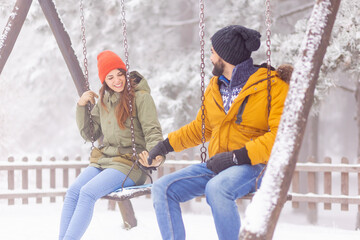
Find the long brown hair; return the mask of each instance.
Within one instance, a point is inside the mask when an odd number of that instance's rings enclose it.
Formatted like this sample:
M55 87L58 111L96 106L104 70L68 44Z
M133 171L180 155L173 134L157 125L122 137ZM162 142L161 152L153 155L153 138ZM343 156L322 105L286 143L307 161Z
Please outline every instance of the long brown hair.
M132 100L132 104L134 104L134 80L130 77L130 91L128 90L128 86L127 81L125 81L125 84L124 89L120 94L120 98L118 103L116 107L115 108L115 112L118 124L121 129L125 129L125 122L130 115L129 100L130 99ZM110 94L110 95L114 93L114 91L107 85L105 81L104 81L102 86L99 91L100 99L101 104L108 113L108 110L106 106L103 101L105 93L107 90ZM126 79L126 71L122 69L118 69L123 75L124 73L125 79ZM134 110L134 105L133 106L133 112Z

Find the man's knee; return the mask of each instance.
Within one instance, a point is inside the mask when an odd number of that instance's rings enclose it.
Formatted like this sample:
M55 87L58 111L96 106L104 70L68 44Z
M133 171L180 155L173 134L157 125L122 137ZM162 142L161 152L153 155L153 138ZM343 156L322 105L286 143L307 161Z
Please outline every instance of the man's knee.
M211 205L213 203L217 201L217 198L219 198L221 194L222 188L221 190L221 185L219 185L217 181L212 181L215 179L211 179L207 184L205 188L205 195L207 203Z
M152 186L151 193L152 191L152 198L154 203L161 199L162 198L166 195L166 190L164 182L163 184L163 179L158 179L160 180L155 181Z
M205 190L205 196L208 204L216 204L217 202L221 202L226 199L231 200L235 198L233 193L233 189L229 189L229 186L227 185L228 179L223 177L213 177L207 184Z
M179 192L179 188L178 184L179 182L174 180L170 175L167 175L154 182L153 186L152 187L152 196L154 204L158 202L161 202L166 200L167 199L173 199L177 201L183 201L181 194Z

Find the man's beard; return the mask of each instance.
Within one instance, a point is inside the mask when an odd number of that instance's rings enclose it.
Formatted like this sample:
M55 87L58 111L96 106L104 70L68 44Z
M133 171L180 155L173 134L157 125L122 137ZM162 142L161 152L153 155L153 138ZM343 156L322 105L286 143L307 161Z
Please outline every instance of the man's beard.
M213 75L215 76L219 76L223 75L224 70L225 66L225 65L220 59L212 65L214 65L212 72Z

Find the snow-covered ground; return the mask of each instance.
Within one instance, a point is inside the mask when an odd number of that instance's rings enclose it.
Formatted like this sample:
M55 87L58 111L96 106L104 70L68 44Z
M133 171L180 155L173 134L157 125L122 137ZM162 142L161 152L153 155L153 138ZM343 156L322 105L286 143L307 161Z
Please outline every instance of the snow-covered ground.
M17 204L9 207L6 202L0 201L0 240L46 240L57 239L60 215L62 206L61 199L57 198L57 203L49 203L45 199L43 204L36 204L32 202L28 205ZM130 230L126 230L122 228L122 219L119 210L111 211L107 210L107 200L102 200L98 201L95 207L93 219L82 240L97 240L101 239L112 240L140 239L153 240L157 240L161 239L160 233L158 229L155 215L151 204L151 200L143 197L132 200L138 222L138 226ZM295 215L291 209L291 204L287 203L282 213L274 235L274 240L320 240L324 239L329 240L360 240L360 231L356 231L352 230L355 223L355 218L351 217L341 219L341 215L331 214L327 216L327 226L314 226L306 223L306 217L303 215ZM183 206L184 214L184 220L187 233L187 239L192 240L216 240L217 236L210 212L205 202L198 203L192 202ZM329 226L332 222L329 218L334 218L333 225ZM324 222L324 219L319 219L319 222Z

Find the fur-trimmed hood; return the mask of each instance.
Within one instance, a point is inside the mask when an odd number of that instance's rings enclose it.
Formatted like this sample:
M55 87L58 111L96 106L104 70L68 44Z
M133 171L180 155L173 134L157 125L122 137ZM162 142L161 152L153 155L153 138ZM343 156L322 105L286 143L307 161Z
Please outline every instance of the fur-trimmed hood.
M293 70L293 66L290 64L282 64L276 69L271 66L271 70L273 71L276 70L276 76L280 78L282 80L287 83L289 83L292 75ZM255 65L256 67L263 68L267 68L267 64L265 63L260 64L262 65Z
M277 76L281 79L287 83L289 83L292 75L293 70L293 66L290 64L281 64L276 70Z

